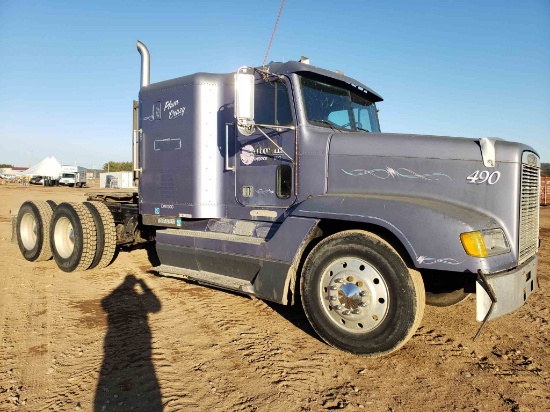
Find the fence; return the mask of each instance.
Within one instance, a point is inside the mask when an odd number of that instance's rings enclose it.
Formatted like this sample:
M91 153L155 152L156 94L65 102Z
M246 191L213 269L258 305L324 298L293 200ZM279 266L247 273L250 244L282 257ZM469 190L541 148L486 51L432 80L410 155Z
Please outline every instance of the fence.
M540 200L540 204L543 205L548 205L550 200L550 176L541 176Z

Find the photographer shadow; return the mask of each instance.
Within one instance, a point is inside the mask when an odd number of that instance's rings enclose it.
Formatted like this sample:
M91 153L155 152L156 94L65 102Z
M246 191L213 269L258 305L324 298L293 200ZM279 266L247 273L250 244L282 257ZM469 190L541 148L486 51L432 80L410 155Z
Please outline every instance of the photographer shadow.
M108 329L104 343L104 356L94 402L94 412L111 411L144 410L151 411L163 411L160 387L152 360L151 331L148 322L148 314L160 311L161 307L160 301L144 282L133 275L128 275L120 285L101 301L101 306L107 314L108 322Z

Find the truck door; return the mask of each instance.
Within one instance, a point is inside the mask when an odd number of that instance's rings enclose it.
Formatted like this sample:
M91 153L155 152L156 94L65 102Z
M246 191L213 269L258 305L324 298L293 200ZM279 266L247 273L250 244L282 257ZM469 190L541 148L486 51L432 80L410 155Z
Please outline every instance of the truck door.
M262 80L255 85L254 118L257 128L251 136L245 136L236 131L236 199L242 206L262 206L287 207L293 204L296 198L295 187L295 155L296 143L295 116L291 99L289 82L276 78L267 81Z

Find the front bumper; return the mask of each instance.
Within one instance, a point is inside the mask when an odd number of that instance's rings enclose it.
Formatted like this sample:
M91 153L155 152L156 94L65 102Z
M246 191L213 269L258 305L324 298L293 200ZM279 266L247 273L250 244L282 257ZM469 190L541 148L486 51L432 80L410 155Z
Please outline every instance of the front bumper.
M538 257L535 255L520 266L513 270L494 274L485 275L487 282L493 290L496 297L496 302L492 312L488 320L494 319L509 313L522 306L533 291L538 287L537 270ZM491 299L478 280L476 283L476 317L477 321L483 321L491 305Z

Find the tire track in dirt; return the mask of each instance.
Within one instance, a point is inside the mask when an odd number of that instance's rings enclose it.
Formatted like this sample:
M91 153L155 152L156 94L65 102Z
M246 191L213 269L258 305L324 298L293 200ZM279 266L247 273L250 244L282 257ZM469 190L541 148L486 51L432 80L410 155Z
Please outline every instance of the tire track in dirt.
M167 410L179 410L179 408L200 406L201 410L250 410L251 403L261 402L257 396L251 397L242 391L223 371L227 368L234 369L238 368L243 377L252 372L244 368L241 362L236 359L228 343L238 337L237 332L247 327L246 317L243 312L252 303L250 299L223 291L208 288L189 282L167 278L158 278L162 288L164 298L162 311L159 318L153 321L153 331L166 327L177 318L179 326L184 332L182 337L173 337L170 342L163 342L164 347L173 348L165 357L173 362L180 362L184 360L187 365L184 376L189 377L183 385L187 390L184 394L178 393L171 377L170 365L155 362L163 391L163 396L167 401ZM192 337L200 337L200 339L187 339L185 331ZM263 392L270 392L267 385ZM258 386L265 385L259 381Z
M180 289L172 288L171 293L178 296L178 310L174 314L188 313L186 305L192 296L195 307L207 307L216 314L214 318L205 319L201 316L186 317L189 329L198 328L206 334L209 347L200 349L195 353L195 348L185 352L195 356L195 371L201 371L200 381L214 382L213 387L221 385L228 389L222 393L226 396L240 386L225 381L216 368L223 370L236 369L243 378L253 377L258 390L254 393L266 393L261 399L244 394L225 399L223 404L230 410L253 405L275 405L280 409L296 410L296 405L309 405L310 410L339 408L350 405L356 408L373 403L367 399L365 390L360 383L370 378L366 375L359 377L359 383L351 383L349 379L349 369L353 369L352 376L372 366L376 361L340 353L304 332L301 328L287 322L284 317L293 317L288 315L282 316L262 301L249 299L184 282ZM216 403L211 403L212 394L199 390L199 394L193 393L194 399L200 399L200 405L219 410ZM352 365L343 371L339 367L335 370L332 365L342 365L342 357ZM290 312L299 308L285 308L282 312ZM233 360L230 366L227 359Z
M86 296L80 292L80 288L75 283L75 279L82 276L69 273L61 272L54 269L51 276L55 278L56 285L46 289L51 291L49 310L50 318L55 326L51 328L50 339L54 345L46 369L46 380L50 382L51 388L40 402L41 410L73 410L78 407L88 406L82 394L93 390L97 377L97 365L100 361L95 327L102 325L88 320L89 312L94 305L86 302ZM78 279L80 283L84 279Z
M244 410L251 405L259 402L258 398L240 394L237 386L223 376L215 372L215 365L221 362L227 363L226 359L233 359L233 368L238 368L243 376L254 376L259 386L265 385L265 393L272 393L261 400L260 404L279 403L286 397L305 399L310 394L317 393L327 372L327 363L333 355L333 349L293 326L289 327L285 320L262 300L252 299L182 281L177 286L166 288L177 297L177 311L187 313L189 303L192 302L192 313L196 313L196 308L208 308L207 312L215 314L204 321L204 316L186 316L185 321L190 329L197 326L206 337L211 346L196 352L195 348L189 348L180 352L183 356L194 356L197 360L193 372L202 374L201 381L208 379L211 389L215 389L216 397L224 398L224 404L231 410ZM201 405L216 408L216 403L211 403L212 393L203 390L198 397L201 401ZM316 343L315 348L304 352L299 349L311 347L312 340ZM329 393L338 391L340 387L327 389ZM273 395L272 387L277 387L277 393Z
M165 401L167 410L178 410L190 408L197 408L201 410L221 410L220 405L226 405L227 410L245 410L246 398L240 395L238 389L231 380L221 374L218 366L221 362L223 368L227 362L223 353L225 343L234 330L241 328L244 323L238 318L217 316L224 313L229 304L233 310L242 304L241 300L249 303L249 299L229 294L225 297L225 292L210 289L180 280L152 277L152 281L158 279L163 298L163 310L151 320L153 333L169 327L176 321L184 333L180 336L171 336L158 347L153 346L153 358ZM174 362L179 366L184 361L185 372L178 377L174 371ZM211 316L204 322L205 317L209 314L216 314ZM199 340L187 338L200 336ZM186 390L181 392L182 385Z
M49 304L49 297L47 293L36 293L37 287L32 283L21 283L14 279L11 290L13 300L11 309L12 313L17 313L20 318L21 327L20 331L25 331L24 339L14 342L14 351L7 356L10 361L16 361L21 369L15 371L14 376L18 378L20 388L32 387L36 397L41 398L49 391L49 382L43 378L46 371L45 366L50 355L50 343L51 321L48 310ZM43 273L47 267L43 264L32 266L32 273ZM30 400L20 395L18 401L13 403L17 406L23 406ZM17 358L12 357L16 352Z
M10 325L17 321L21 308L25 303L16 298L12 305L11 297L17 294L17 281L12 274L12 266L11 261L1 267L5 270L0 277L0 288L3 295L10 299L0 299L0 313L2 321L2 325L0 333L0 358L2 361L0 364L0 409L14 409L27 403L27 389L23 384L21 378L21 371L19 363L20 357L18 356L20 347L19 342L14 336L19 329L14 330L10 329ZM11 252L11 248L7 245L2 244L0 248L0 254L6 254Z
M501 410L520 410L518 399L532 397L531 402L535 403L546 402L550 399L548 391L537 389L543 387L550 387L549 375L545 365L539 363L535 360L540 356L540 352L523 347L518 347L517 334L521 329L520 325L533 315L531 311L523 307L506 319L495 320L489 323L477 342L473 342L471 338L467 339L461 338L446 332L444 328L434 328L432 323L428 326L421 326L414 337L420 343L437 347L439 359L435 364L443 368L449 361L458 364L459 379L479 383L489 381L500 383L487 386L481 383L479 391L489 397L499 399ZM501 334L494 334L493 329L499 328L493 324L500 324ZM460 310L462 304L450 310ZM502 330L509 330L508 334L502 334ZM530 303L536 303L535 295ZM472 399L472 408L477 405ZM523 315L524 310L527 315Z

